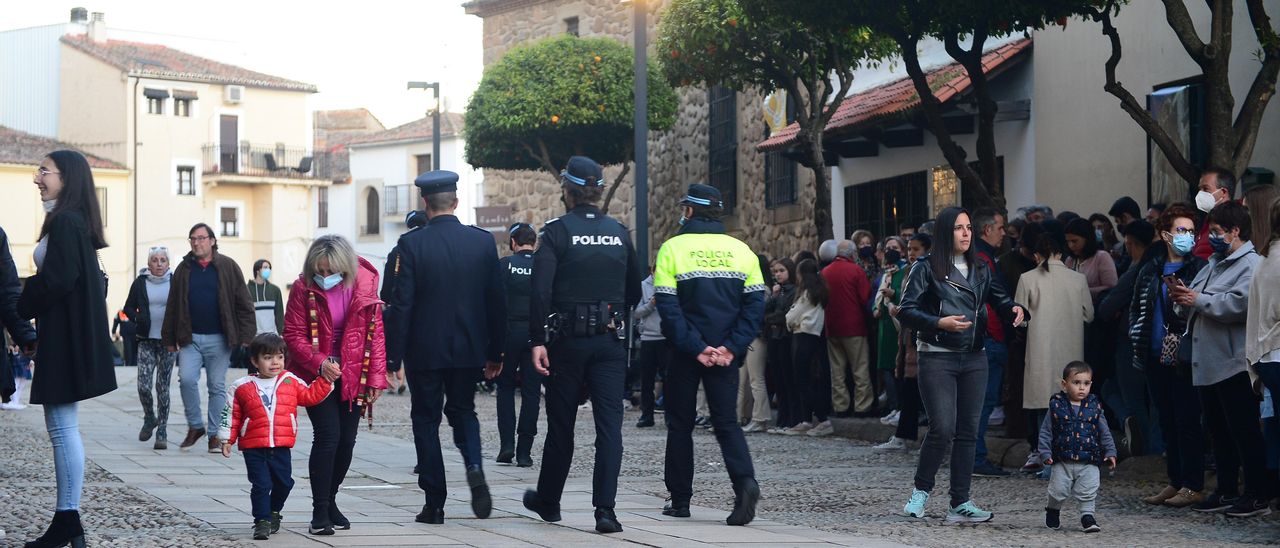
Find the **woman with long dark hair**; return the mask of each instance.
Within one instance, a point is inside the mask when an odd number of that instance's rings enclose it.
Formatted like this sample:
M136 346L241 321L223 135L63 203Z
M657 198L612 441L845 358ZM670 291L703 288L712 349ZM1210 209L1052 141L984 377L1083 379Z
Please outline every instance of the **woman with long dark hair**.
M969 213L962 208L950 207L940 212L935 225L936 236L930 255L917 261L908 275L898 317L903 326L917 331L918 381L923 402L930 418L930 427L922 447L911 496L903 512L917 518L924 517L926 504L938 470L949 447L951 451L951 479L948 521L976 523L992 520L992 513L980 508L970 500L970 484L974 464L978 423L986 391L987 359L983 348L987 303L1013 325L1020 325L1026 317L1024 309L1012 301L1003 286L984 261L978 260L972 245L973 227Z
M1098 243L1095 230L1091 222L1082 218L1076 218L1065 225L1065 237L1067 248L1063 254L1063 261L1065 266L1085 276L1093 304L1097 305L1101 298L1103 292L1115 286L1118 278L1114 258Z
M1112 220L1102 213L1093 213L1088 219L1094 229L1093 238L1101 249L1111 254L1113 260L1118 260L1124 253L1124 244L1120 236L1117 235Z
M44 405L45 422L53 448L57 490L57 503L52 522L43 536L25 544L26 548L54 547L67 545L84 546L84 533L79 514L84 475L85 454L78 426L77 403L112 391L117 387L111 361L111 347L105 301L106 285L96 252L107 246L103 234L103 225L91 169L83 154L62 149L51 153L42 161L33 178L47 213L34 254L37 273L27 279L17 307L22 318L37 320L36 371L32 385L31 402Z
M786 315L794 301L796 291L795 280L795 266L791 259L784 257L773 261L769 266L774 282L771 292L766 301L764 323L765 335L767 339L768 359L766 367L766 377L771 379L777 401L777 420L768 433L783 433L798 422L793 416L793 401L794 397L791 393L791 334L787 326Z
M829 295L828 287L818 271L817 262L807 259L796 265L797 287L795 300L786 315L787 326L792 335L792 364L789 388L792 402L792 415L795 425L785 431L787 435L805 434L817 424L826 421L831 410L829 368L823 366L820 352L825 351L825 342L822 336L825 325L825 309ZM816 416L817 422L811 421Z

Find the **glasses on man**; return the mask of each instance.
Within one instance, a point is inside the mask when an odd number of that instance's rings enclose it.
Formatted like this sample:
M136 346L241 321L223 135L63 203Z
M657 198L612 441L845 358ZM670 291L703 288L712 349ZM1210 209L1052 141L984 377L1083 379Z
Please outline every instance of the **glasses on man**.
M43 167L39 167L36 171L36 176L42 178L45 176L51 174L60 174L60 171L54 171Z
M189 238L190 243L202 243L206 241L213 239L207 236L206 236L194 236Z

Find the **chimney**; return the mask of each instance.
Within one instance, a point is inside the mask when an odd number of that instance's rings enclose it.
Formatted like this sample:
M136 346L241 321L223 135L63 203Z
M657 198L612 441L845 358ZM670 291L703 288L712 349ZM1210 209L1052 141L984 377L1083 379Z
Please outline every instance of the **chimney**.
M105 14L102 12L93 12L88 27L88 35L91 41L100 43L107 41L107 30L105 22Z
M74 24L85 24L88 20L88 12L86 8L80 7L76 7L71 10L70 15L70 22Z

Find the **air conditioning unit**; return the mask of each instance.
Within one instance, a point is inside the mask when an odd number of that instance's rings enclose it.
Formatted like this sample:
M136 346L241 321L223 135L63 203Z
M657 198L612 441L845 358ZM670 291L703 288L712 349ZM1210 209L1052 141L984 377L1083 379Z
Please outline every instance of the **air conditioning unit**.
M224 103L231 104L238 104L242 102L245 90L244 86L238 85L229 85L224 88Z

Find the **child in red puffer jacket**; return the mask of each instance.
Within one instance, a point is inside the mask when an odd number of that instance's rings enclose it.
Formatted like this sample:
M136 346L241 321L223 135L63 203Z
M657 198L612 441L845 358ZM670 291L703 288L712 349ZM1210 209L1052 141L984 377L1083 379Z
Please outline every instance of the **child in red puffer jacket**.
M251 488L254 540L265 540L280 527L280 513L294 482L291 477L290 449L295 443L297 432L297 406L311 407L322 402L332 391L331 379L319 377L309 386L294 374L285 371L286 342L273 332L256 335L249 347L250 360L257 370L257 375L240 378L231 384L221 417L218 438L224 440L221 453L229 459L232 445L238 443L244 457Z

